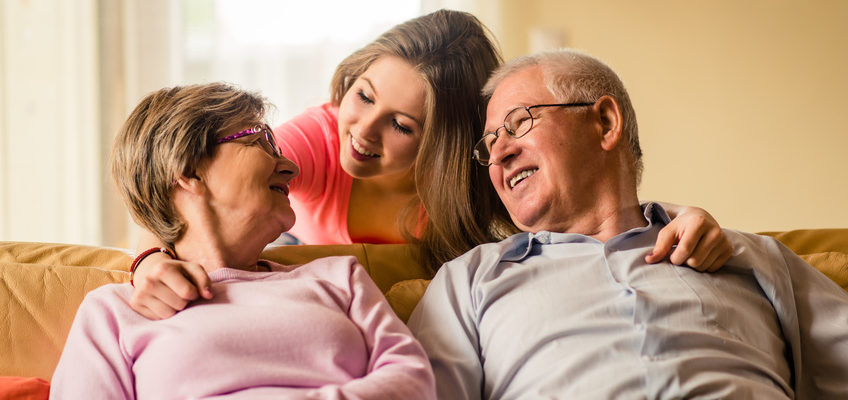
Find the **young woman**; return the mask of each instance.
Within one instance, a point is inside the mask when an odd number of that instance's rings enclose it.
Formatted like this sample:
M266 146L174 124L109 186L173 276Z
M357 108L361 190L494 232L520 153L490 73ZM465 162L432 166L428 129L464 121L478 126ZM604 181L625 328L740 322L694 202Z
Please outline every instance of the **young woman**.
M492 71L503 61L480 21L468 13L442 10L399 24L341 62L331 82L331 102L310 109L274 130L283 154L299 166L302 174L291 183L292 205L299 217L291 233L306 244L380 243L419 242L422 264L433 269L482 243L500 240L516 231L492 187L486 170L472 160L472 148L483 132L485 112L481 90ZM133 297L133 308L152 318L168 317L198 295L195 287L203 289L207 280L200 266L155 255L144 260L135 278L144 283ZM717 223L702 209L669 206L675 221L667 227L657 244L652 261L660 261L679 240L671 260L698 268L713 268L702 263L708 253L731 253ZM155 240L143 240L140 249L159 246Z

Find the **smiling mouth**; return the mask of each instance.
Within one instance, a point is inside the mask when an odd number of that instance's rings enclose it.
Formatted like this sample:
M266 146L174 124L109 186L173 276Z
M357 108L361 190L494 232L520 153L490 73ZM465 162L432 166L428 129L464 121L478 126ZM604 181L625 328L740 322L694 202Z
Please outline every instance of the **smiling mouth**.
M288 195L288 188L284 186L281 186L273 185L269 187L273 191L281 193L285 195Z
M351 143L352 147L358 154L369 157L379 157L379 155L375 153L373 153L367 150L363 147L352 137L351 138Z
M524 170L509 179L509 182L508 182L510 189L514 188L518 183L529 177L539 170L537 168L530 169Z

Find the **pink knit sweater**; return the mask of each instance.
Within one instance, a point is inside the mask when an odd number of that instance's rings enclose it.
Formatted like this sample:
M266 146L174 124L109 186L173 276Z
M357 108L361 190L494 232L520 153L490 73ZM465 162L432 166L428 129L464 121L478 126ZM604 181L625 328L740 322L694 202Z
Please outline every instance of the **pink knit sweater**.
M349 399L435 399L433 377L425 353L406 327L395 315L379 290L354 257L331 257L317 260L299 267L288 267L264 261L273 272L250 272L225 268L211 272L213 300L196 302L170 319L151 321L134 312L128 304L132 291L130 284L110 284L88 293L79 309L51 384L51 399L107 398L144 399L226 398Z

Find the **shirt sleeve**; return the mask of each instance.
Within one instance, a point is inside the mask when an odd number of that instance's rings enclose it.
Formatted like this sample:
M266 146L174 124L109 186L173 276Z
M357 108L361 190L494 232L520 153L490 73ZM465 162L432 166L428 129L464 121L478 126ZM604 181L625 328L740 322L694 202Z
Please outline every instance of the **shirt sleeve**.
M75 317L61 356L51 381L50 399L70 399L91 398L92 394L99 398L120 399L135 399L132 363L122 349L119 339L119 324L114 305L122 300L106 286L89 293L82 302Z
M437 394L439 399L481 399L484 381L476 314L472 299L470 265L478 265L480 261L473 252L443 265L427 288L426 292L410 317L409 326L412 331L421 342L430 359L436 379Z
M777 240L773 238L724 229L737 251L727 264L750 266L764 293L771 303L780 322L783 337L786 343L788 360L793 369L794 390L797 398L842 398L848 391L848 293Z
M352 260L350 282L351 299L349 317L360 329L370 352L368 371L364 377L353 380L342 385L330 385L322 387L309 395L316 398L373 399L435 399L435 387L433 375L424 350L406 326L394 313L377 286L373 282L360 264Z
M842 398L848 391L848 293L827 277L811 266L784 245L778 243L782 257L791 277L792 291L796 307L800 349L793 349L793 358L800 359L800 366L796 361L797 391L798 398Z

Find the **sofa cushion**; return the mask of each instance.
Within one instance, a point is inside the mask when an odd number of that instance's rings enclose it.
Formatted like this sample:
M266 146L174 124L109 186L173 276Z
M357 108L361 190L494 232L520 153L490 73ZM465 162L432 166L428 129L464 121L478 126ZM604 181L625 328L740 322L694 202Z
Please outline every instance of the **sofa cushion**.
M406 323L415 307L423 295L430 281L429 279L410 279L395 283L385 295L388 301L397 315Z
M848 253L848 229L801 229L781 232L762 232L760 234L774 237L796 253L803 256L804 255L829 252Z
M774 237L785 245L807 262L843 288L848 290L848 229L803 229L780 232L762 232L761 234Z
M799 256L848 292L848 253L834 252L822 252L820 253L804 254Z
M46 380L38 378L26 377L4 376L0 376L0 399L29 400L47 400L49 396L50 385Z

